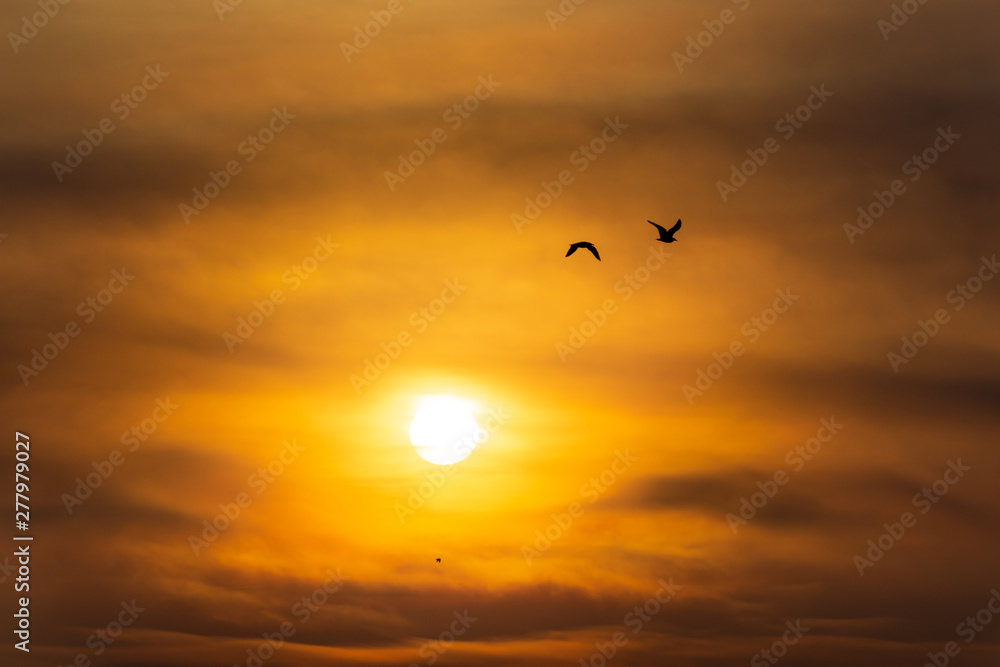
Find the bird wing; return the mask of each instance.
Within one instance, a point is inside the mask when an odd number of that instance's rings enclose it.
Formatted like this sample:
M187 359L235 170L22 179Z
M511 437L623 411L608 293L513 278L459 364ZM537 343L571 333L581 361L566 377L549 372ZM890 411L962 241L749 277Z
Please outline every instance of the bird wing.
M578 242L571 245L569 250L566 255L567 258L574 253L580 248L585 248L594 254L594 255L600 262L600 257L598 252L596 248L592 243L588 242Z
M648 221L649 223L650 224L657 228L659 232L662 238L667 231L666 228L651 221Z
M675 225L669 230L669 234L672 235L677 232L681 227L683 222L679 219Z

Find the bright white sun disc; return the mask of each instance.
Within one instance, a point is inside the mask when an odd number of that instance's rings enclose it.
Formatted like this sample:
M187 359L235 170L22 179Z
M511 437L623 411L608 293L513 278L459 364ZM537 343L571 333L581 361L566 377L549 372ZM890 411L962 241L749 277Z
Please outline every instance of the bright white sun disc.
M456 463L466 458L476 446L479 427L466 401L444 397L427 398L411 423L409 432L410 440L420 457L429 462L439 465L448 465Z

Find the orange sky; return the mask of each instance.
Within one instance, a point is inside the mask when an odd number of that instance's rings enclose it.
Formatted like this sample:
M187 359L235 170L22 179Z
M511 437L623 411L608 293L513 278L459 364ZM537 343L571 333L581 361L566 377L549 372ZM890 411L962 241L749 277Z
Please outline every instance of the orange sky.
M893 31L891 3L585 1L559 20L552 2L246 0L225 12L225 0L67 3L34 32L25 27L40 6L21 0L0 7L9 50L0 58L0 165L5 429L32 436L31 655L3 645L3 665L70 665L76 658L111 667L248 665L269 635L291 629L267 665L600 665L602 646L615 665L769 665L764 649L795 665L920 665L955 641L961 666L993 665L1000 656L995 625L969 636L962 620L987 607L998 576L996 412L1000 374L997 206L998 8L987 2L927 3ZM420 398L445 394L473 401L492 434L465 461L445 470L418 458L406 434ZM108 648L97 636L133 602L143 610ZM667 225L681 217L678 244L658 244L648 218ZM910 522L876 561L867 542ZM563 255L570 242L595 242L603 259ZM113 471L85 498L71 496L94 470ZM2 610L15 610L13 579L2 569ZM379 17L385 24L367 44L354 31ZM885 213L858 229L859 206L876 213L891 200ZM422 149L412 173L399 162Z

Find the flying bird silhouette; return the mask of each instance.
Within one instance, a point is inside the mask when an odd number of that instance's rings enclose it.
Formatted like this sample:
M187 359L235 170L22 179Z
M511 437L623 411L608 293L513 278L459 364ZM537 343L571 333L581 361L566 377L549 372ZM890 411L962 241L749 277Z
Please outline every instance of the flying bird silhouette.
M580 248L584 248L590 251L596 257L598 261L602 261L596 247L592 243L588 242L579 242L571 245L569 250L565 256L568 257L576 252L576 250Z
M682 224L681 220L678 220L675 226L668 230L662 226L650 221L647 222L657 228L659 235L658 241L666 243L672 243L676 241L674 234L680 229Z
M441 561L440 557L439 559L438 557L436 560L437 563L440 563Z

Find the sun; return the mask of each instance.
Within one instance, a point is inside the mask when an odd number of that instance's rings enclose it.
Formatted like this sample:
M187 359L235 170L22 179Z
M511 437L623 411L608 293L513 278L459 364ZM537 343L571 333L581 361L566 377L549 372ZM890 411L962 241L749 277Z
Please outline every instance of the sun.
M420 408L411 423L409 431L410 440L418 455L425 460L436 465L450 465L461 461L470 455L478 441L479 426L471 410L476 406L473 402L450 396L432 396L421 399Z

